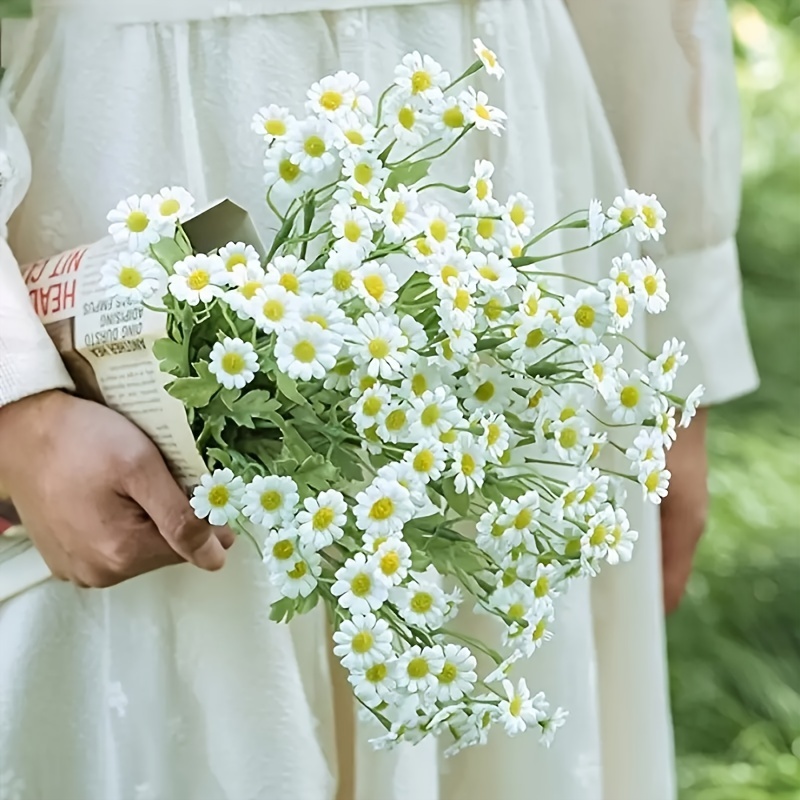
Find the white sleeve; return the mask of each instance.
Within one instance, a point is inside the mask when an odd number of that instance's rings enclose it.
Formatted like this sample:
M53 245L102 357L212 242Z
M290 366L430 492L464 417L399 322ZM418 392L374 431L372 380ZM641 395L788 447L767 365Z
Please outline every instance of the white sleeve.
M21 133L4 101L0 97L0 407L25 397L55 388L72 388L72 382L53 344L34 311L17 263L6 240L8 220L26 192L30 177L30 159Z
M743 315L741 282L735 238L740 204L740 119L729 24L724 0L665 0L659 2L632 0L567 0L616 138L630 185L641 192L656 193L668 212L666 236L659 245L646 250L666 273L671 301L666 313L650 318L649 343L657 347L671 335L686 341L690 360L682 372L679 389L684 390L702 382L707 386L706 402L722 402L753 390L759 384Z

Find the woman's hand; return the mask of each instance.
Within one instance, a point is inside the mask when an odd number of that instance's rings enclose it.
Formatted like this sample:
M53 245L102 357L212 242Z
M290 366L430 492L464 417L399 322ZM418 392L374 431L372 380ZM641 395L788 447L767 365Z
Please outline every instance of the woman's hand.
M667 467L671 473L669 493L661 505L662 553L665 609L669 614L678 607L690 576L695 551L706 525L709 501L707 478L708 469L706 447L707 410L701 408L689 428L679 430L677 439L667 454Z
M187 561L205 570L219 570L225 562L225 549L233 543L233 534L226 529L215 529L195 517L188 500L169 472L157 448L140 429L120 415L100 405L75 398L61 392L49 392L16 402L0 410L0 482L9 492L27 530L55 577L89 587L107 587L158 568Z

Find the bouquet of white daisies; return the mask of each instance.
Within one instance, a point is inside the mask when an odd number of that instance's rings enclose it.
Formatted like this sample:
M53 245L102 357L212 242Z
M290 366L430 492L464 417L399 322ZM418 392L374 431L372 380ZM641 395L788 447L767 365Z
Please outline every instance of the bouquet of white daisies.
M637 314L663 312L668 300L663 272L649 259L625 253L612 261L608 277L596 284L547 270L546 261L562 256L540 246L551 233L583 228L582 251L621 233L622 242L655 240L664 233L665 212L655 197L628 190L605 211L597 201L536 233L532 201L519 192L503 202L493 196L492 163L479 160L466 185L450 185L427 178L431 166L473 131L501 135L506 116L464 80L481 69L500 79L503 72L494 54L476 39L476 62L455 80L430 57L409 53L396 70L396 79L373 105L366 84L353 73L339 72L312 85L302 119L275 105L260 110L253 127L266 140L266 200L279 223L264 258L249 244L232 242L217 252L194 252L180 222L192 211L192 196L178 188L123 201L109 216L111 234L126 250L103 268L108 291L167 314L169 336L154 348L164 370L174 377L167 390L183 402L208 471L190 500L198 516L251 538L279 595L272 617L281 622L324 603L334 627L334 649L362 706L386 731L374 741L380 747L440 734L454 738L451 750L483 742L496 724L512 736L533 727L547 744L567 714L510 677L515 660L532 656L549 637L559 596L573 581L630 558L636 537L624 508L628 481L656 504L668 492L665 453L675 436L675 407L688 425L702 388L682 399L671 392L684 345L673 339L658 354L647 354L624 334ZM496 636L489 642L466 636L453 622L463 602L496 619ZM622 451L630 462L627 473L604 468L604 450Z

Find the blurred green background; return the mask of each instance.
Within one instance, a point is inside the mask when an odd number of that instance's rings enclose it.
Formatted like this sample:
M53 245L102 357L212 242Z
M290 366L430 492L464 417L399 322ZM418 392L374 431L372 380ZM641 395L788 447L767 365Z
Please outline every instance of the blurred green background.
M800 48L800 0L735 0L730 3L745 121L745 191L739 239L744 277L746 311L762 380L759 392L714 411L710 432L712 509L709 531L698 553L697 568L682 608L669 622L672 691L680 772L681 800L800 800L800 380Z

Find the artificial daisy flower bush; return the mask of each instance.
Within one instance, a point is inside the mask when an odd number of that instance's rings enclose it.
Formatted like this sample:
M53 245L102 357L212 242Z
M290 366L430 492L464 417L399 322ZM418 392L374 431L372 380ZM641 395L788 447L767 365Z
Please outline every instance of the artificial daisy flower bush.
M572 583L631 558L636 536L625 509L627 487L658 504L668 490L665 454L675 437L676 409L684 426L694 414L701 388L684 398L672 393L676 374L687 358L674 338L657 353L644 352L625 334L637 316L661 313L669 300L664 275L651 260L624 251L608 265L608 278L594 283L549 270L546 239L558 231L586 237L571 253L618 236L621 244L656 240L665 233L665 212L654 196L627 190L604 211L598 200L537 232L533 203L523 193L495 197L492 163L482 160L455 187L428 178L429 170L467 135L502 135L506 116L465 80L482 69L499 80L504 73L495 55L476 39L474 64L455 80L433 59L415 52L403 58L393 83L374 101L359 76L342 71L314 83L301 114L271 104L257 113L252 126L265 142L266 202L280 223L263 255L251 244L233 241L216 252L194 252L181 224L194 210L191 195L177 187L123 201L108 217L121 253L103 269L108 292L165 313L169 335L154 350L172 380L167 391L183 402L208 470L190 500L198 516L234 528L257 546L277 595L271 616L282 622L324 603L334 627L334 649L364 710L383 728L376 747L442 734L452 739L451 752L485 741L494 726L513 736L534 728L548 745L567 714L513 675L515 663L548 642L559 601ZM495 639L486 642L462 634L454 620L464 604L496 619ZM627 458L626 472L604 467L609 450Z

